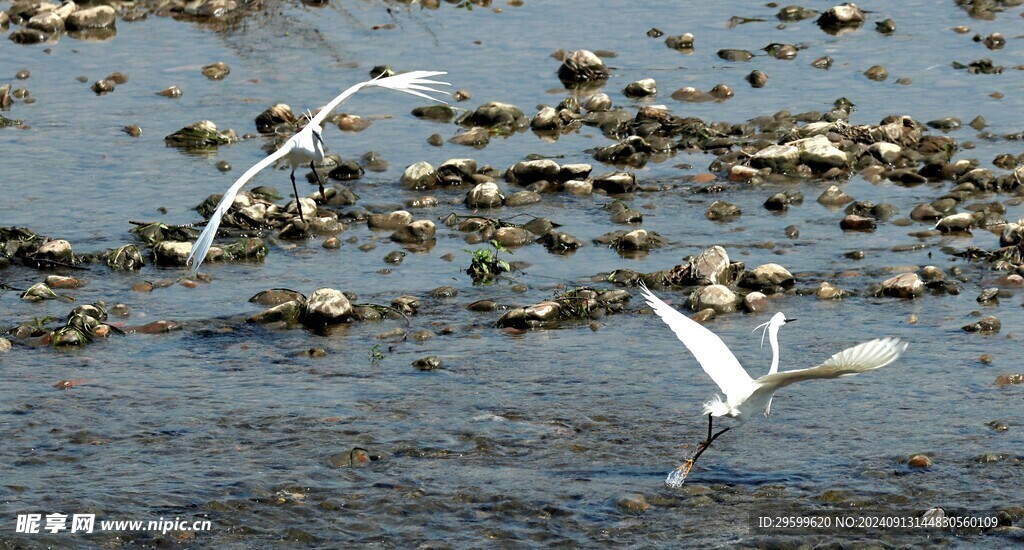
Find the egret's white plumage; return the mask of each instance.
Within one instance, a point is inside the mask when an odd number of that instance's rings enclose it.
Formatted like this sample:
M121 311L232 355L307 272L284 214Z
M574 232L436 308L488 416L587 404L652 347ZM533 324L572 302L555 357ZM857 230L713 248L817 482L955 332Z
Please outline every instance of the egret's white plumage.
M385 78L379 78L359 83L347 89L322 108L301 130L291 137L277 150L251 167L236 180L224 194L208 221L206 226L194 244L186 263L192 264L192 274L197 273L211 246L222 218L232 206L240 189L259 172L285 157L291 166L291 177L294 189L295 184L294 173L299 166L323 161L325 155L321 124L331 112L352 95L364 88L379 87L407 93L435 101L442 101L423 92L447 94L430 86L450 84L429 79L448 73L435 71L414 71ZM301 203L296 189L296 202L301 216Z
M851 376L884 367L899 358L909 345L897 338L881 338L860 344L835 354L823 363L811 368L778 372L779 354L777 336L778 329L788 320L779 312L764 326L773 350L773 360L768 374L755 379L750 376L721 339L711 331L674 309L652 293L641 283L641 293L657 315L666 323L689 350L704 370L720 388L725 397L717 395L704 404L703 413L709 415L708 440L703 443L694 457L670 475L668 482L671 486L681 484L693 463L714 439L730 428L711 436L711 417L729 416L742 425L762 411L767 417L775 391L800 381Z

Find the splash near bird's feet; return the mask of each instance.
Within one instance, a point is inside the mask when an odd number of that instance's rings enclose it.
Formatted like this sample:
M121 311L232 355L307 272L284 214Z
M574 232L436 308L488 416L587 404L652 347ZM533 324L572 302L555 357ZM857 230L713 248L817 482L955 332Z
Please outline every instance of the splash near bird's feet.
M672 489L677 489L682 487L691 470L695 463L695 460L691 458L686 461L668 475L665 481L666 486Z

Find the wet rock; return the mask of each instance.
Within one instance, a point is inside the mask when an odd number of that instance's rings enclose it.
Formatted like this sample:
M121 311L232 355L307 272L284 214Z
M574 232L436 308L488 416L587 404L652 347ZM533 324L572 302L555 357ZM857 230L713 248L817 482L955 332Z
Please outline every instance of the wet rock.
M423 371L429 371L441 369L443 364L441 359L436 356L432 355L426 357L420 358L412 362L412 366L418 370Z
M777 173L790 173L794 171L800 160L800 150L795 146L789 144L781 145L776 144L768 146L754 154L750 161L750 166L756 168L768 168Z
M657 94L656 80L649 78L630 83L623 91L623 93L626 97L637 98L653 96Z
M911 219L919 221L937 220L943 217L943 213L930 204L920 204L913 209L910 215Z
M85 281L74 277L55 275L50 275L43 281L50 289L76 289L85 286Z
M897 275L882 282L880 291L883 295L900 298L909 299L915 298L923 295L925 286L919 275L911 272Z
M145 264L143 256L137 246L133 244L129 244L103 252L99 257L106 265L112 269L119 270L134 270L141 269Z
M567 233L557 231L553 229L539 237L536 241L552 252L558 253L576 250L584 245L583 241Z
M426 189L436 186L439 180L437 172L431 164L421 161L407 167L400 178L400 182L402 186L413 189Z
M114 28L116 20L116 12L113 7L105 5L95 6L95 7L80 9L69 15L64 22L67 30L78 30L108 28Z
M538 181L547 180L547 181L558 180L561 172L561 168L556 161L548 159L537 159L539 160L522 161L512 166L508 173L510 180L522 185L528 185Z
M554 107L546 106L539 111L530 122L530 128L535 131L557 131L562 127L563 123L558 111Z
M801 163L806 164L816 170L827 170L831 168L844 168L848 166L851 160L848 154L838 148L824 135L817 135L812 137L791 142L788 144L798 148Z
M837 34L841 32L845 29L852 29L861 26L865 20L865 14L856 4L850 3L843 3L827 10L820 16L816 22L824 31L833 34Z
M726 286L717 284L704 287L694 292L690 297L690 308L695 311L699 311L705 309L713 309L717 313L731 313L736 311L736 307L740 300L738 296Z
M298 119L288 104L278 103L268 108L258 115L255 120L256 128L259 133L272 133L278 125L294 125Z
M301 313L301 322L309 326L323 326L346 322L352 312L352 306L347 297L340 291L328 288L320 288L315 291L303 305Z
M508 248L520 247L531 241L532 239L528 231L520 227L501 227L493 232L492 239L496 241L502 246Z
M523 190L510 195L505 200L505 205L511 207L525 206L539 203L542 199L538 193L530 190Z
M609 72L602 60L592 52L587 50L577 50L568 53L564 56L562 65L558 68L558 77L566 85L582 82L603 80L608 78Z
M174 321L164 320L157 320L139 326L131 327L125 331L143 334L161 334L179 330L182 328L180 323Z
M496 183L490 182L485 182L476 186L468 192L465 201L466 205L470 208L476 209L485 208L494 208L502 206L505 197L501 194L500 189Z
M584 109L590 112L605 112L610 110L612 106L612 100L606 93L599 93L592 96L585 101L582 106Z
M75 258L71 246L69 242L65 240L49 240L40 245L36 251L35 256L37 258L70 264L75 262Z
M884 35L890 35L896 31L896 23L891 19L886 19L876 23L876 31Z
M750 313L760 313L768 310L770 304L766 295L757 291L749 293L743 297L743 309Z
M937 223L935 228L945 233L956 232L965 232L969 233L976 221L974 215L970 213L961 213L943 217Z
M945 117L945 118L933 120L926 123L927 126L944 131L951 131L958 130L961 126L961 120L954 117Z
M588 177L592 170L592 166L590 164L580 163L575 164L566 164L561 166L559 172L557 180L564 181L575 179L584 179Z
M420 243L428 241L434 238L436 230L435 224L429 220L418 220L398 229L389 237L394 241L401 243Z
M791 194L787 192L781 192L771 195L764 203L764 207L769 210L776 211L786 210L790 204L801 204L803 201L803 196L801 193L797 192Z
M384 262L389 264L396 265L401 264L404 260L406 253L401 251L392 251L384 256Z
M833 63L833 59L829 56L823 56L812 61L811 66L815 68L827 70L831 67Z
M611 195L617 194L630 193L637 189L636 178L634 174L627 172L612 172L595 177L592 181L593 188L602 190Z
M616 501L616 506L621 510L628 513L641 513L646 511L651 508L644 495L636 494L634 495L629 495L621 498Z
M368 228L377 229L394 230L407 225L413 221L413 215L407 211L401 210L395 212L376 214L371 214L367 219Z
M817 202L826 206L840 206L854 201L853 197L849 196L838 187L833 184L818 197Z
M530 121L519 108L513 105L499 102L489 102L466 114L457 121L462 126L471 128L476 127L498 131L505 133L512 133L526 128Z
M767 83L768 79L768 75L758 70L754 70L746 76L745 79L753 88L763 88Z
M963 330L968 332L989 333L996 333L1000 331L1001 327L1001 322L994 316L987 316L977 322L966 325L962 327Z
M414 296L408 295L401 295L391 301L391 306L398 311L406 315L414 315L418 311L420 304L419 299Z
M713 98L720 100L725 100L730 98L734 96L734 93L730 86L723 84L718 84L711 89L708 93Z
M622 250L648 250L652 245L652 241L650 233L643 229L638 229L626 233L620 237L615 243L616 248Z
M22 28L11 32L8 36L9 40L18 44L22 44L26 45L42 43L50 39L50 35L40 30L28 28Z
M12 346L12 342L6 338L0 337L0 353L5 353L11 350Z
M267 306L274 306L291 301L304 302L306 298L302 293L293 290L280 288L276 288L259 292L250 298L249 302Z
M453 298L458 295L458 291L455 287L449 286L441 286L429 291L429 295L434 298L439 299Z
M1017 385L1024 384L1024 374L1017 373L1015 374L1001 374L995 379L994 384L999 387L1010 385Z
M715 54L721 59L729 61L748 61L755 56L750 51L739 49L721 49Z
M693 51L695 38L691 32L680 35L668 36L665 40L666 47L685 53L690 53Z
M903 154L903 148L895 144L881 141L870 144L867 149L874 157L883 162L889 164L897 163Z
M202 67L202 74L211 80L223 80L230 72L230 68L225 62L216 62Z
M932 467L933 463L931 458L924 454L915 454L907 458L906 461L907 466L912 468L925 469Z
M752 270L744 272L738 283L741 287L758 290L773 289L779 287L787 288L794 285L795 279L791 273L785 268L779 264L769 263L757 267Z
M682 277L674 273L674 279L680 284L690 284L709 285L728 284L731 278L730 267L730 260L726 250L722 246L715 245L705 250L696 256L688 259L686 263L681 266L686 275Z
M776 16L779 20L789 22L802 20L811 18L819 14L817 11L812 9L796 5L790 5L780 9Z
M439 122L448 123L452 122L456 116L456 111L451 106L445 105L432 105L414 108L410 114L419 118Z
M185 266L188 257L192 249L192 242L163 241L153 246L154 260L156 265L167 266ZM209 258L215 253L212 247L206 258Z
M46 11L33 16L24 24L27 28L39 30L45 33L52 34L63 32L65 29L64 21L61 16L51 11Z
M866 70L863 74L869 79L875 81L883 81L887 79L889 75L889 73L886 68L880 65L875 65Z
M584 180L571 180L564 182L563 187L565 191L574 195L583 196L592 194L593 190L592 182Z
M253 315L247 319L248 322L260 324L279 323L293 324L298 322L303 310L303 300L291 300L276 305Z
M239 138L234 130L218 131L217 127L213 122L206 120L191 124L165 137L165 143L171 146L189 148L207 148L237 142Z
M828 282L822 282L816 290L815 293L816 297L820 300L840 300L848 296L848 292Z
M561 307L556 301L545 301L531 306L511 309L500 317L496 322L496 326L500 328L538 328L542 326L546 323L551 323L557 320L561 313Z
M716 221L727 221L732 220L740 216L742 212L738 206L724 201L719 200L714 202L706 209L705 215L708 219Z
M155 93L161 96L173 98L177 98L181 96L183 92L177 85L173 85L169 87Z
M853 231L873 231L876 229L877 223L874 218L852 214L846 216L841 220L840 225L841 229Z
M45 300L54 299L58 297L45 283L40 282L33 285L21 294L21 300L32 302L37 302Z

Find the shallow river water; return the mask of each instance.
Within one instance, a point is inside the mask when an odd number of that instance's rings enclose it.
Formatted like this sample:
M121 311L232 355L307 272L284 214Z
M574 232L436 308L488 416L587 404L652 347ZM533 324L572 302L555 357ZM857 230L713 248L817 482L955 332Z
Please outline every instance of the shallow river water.
M434 191L442 205L413 213L438 223L437 245L389 266L383 256L400 248L383 232L352 223L336 251L321 247L324 237L273 243L264 262L204 264L210 282L133 291L140 281L177 281L187 270L149 265L138 271L6 268L0 282L24 290L51 272L82 277L86 287L58 292L66 299L27 303L16 290L0 291L0 329L66 314L76 303L126 303L132 310L123 327L170 319L183 329L163 334L120 334L72 351L18 343L0 359L0 547L150 544L221 547L364 544L385 546L684 545L786 545L873 541L895 545L1013 545L1020 534L944 529L757 530L755 516L914 516L936 506L951 515L993 517L999 510L1024 523L1024 386L996 386L998 375L1019 372L1024 307L1014 287L994 306L974 300L999 274L945 253L942 247L998 247L998 237L988 232L918 239L907 234L931 225L881 223L873 233L841 231L843 213L813 200L834 181L728 187L718 195L694 194L692 177L708 172L713 155L682 152L634 171L642 184L662 189L624 197L669 244L640 257L624 257L592 240L612 230L605 196L546 195L540 204L497 212L546 217L588 244L574 254L559 257L532 243L503 256L524 266L492 286L474 286L465 271L473 245L438 220L449 213L468 214L463 189ZM572 94L557 79L556 49L607 50L612 75L603 89L619 107L664 103L674 114L735 123L780 111L828 111L840 96L856 104L851 123L876 124L888 114L906 114L921 122L957 116L965 125L949 136L974 146L957 154L989 166L997 153L1024 154L1022 142L999 137L1024 131L1024 7L1011 7L991 20L973 19L953 1L863 2L870 18L859 30L834 37L810 20L781 24L764 2L576 1L438 7L367 0L316 5L272 1L231 25L203 25L154 15L137 22L118 21L116 37L102 42L61 38L39 46L0 41L0 82L27 88L36 103L17 101L7 115L26 126L0 128L0 223L71 241L76 252L97 252L134 241L129 221L200 222L194 207L265 156L262 139L244 140L201 156L165 146L163 137L199 119L251 134L255 116L274 103L314 109L379 66L448 71L447 81L473 95L460 109L498 100L516 105L529 115ZM771 307L799 319L782 330L782 370L812 366L845 347L877 337L898 336L911 343L905 356L890 367L855 378L795 385L777 394L771 413L721 437L678 491L663 481L706 434L700 406L716 388L664 324L641 309L637 291L624 313L545 330L505 331L492 326L502 312L472 312L465 306L482 298L509 305L530 305L572 286L615 287L596 276L613 270L662 271L714 244L748 266L779 262L796 275L798 290L829 280L857 295L835 303L793 293L772 298ZM588 149L613 143L591 126L546 142L529 131L493 138L485 149L428 145L429 135L455 136L458 126L418 120L409 111L425 101L384 90L367 90L340 108L375 121L359 134L326 127L327 148L348 160L379 151L391 167L348 183L368 211L390 211L423 194L397 185L406 165L467 157L503 169L532 154L594 165L595 175L616 169L593 160ZM265 288L291 288L308 295L323 286L355 293L361 302L386 304L405 293L422 301L407 330L431 330L433 338L396 343L376 336L407 324L400 320L354 323L319 334L300 328L271 330L244 320L264 308L247 300ZM95 514L99 520L210 519L208 532L15 533L16 517L28 513ZM868 296L867 285L928 265L963 268L962 292L906 300ZM839 185L855 199L896 205L901 218L953 187L950 181L907 187L855 177ZM754 377L766 371L771 358L751 330L771 315L735 313L710 322ZM749 62L722 61L714 52L735 47L759 53L770 43L796 43L801 52L790 62L760 54ZM683 85L707 90L720 83L731 85L736 96L724 102L684 103L668 97ZM788 189L803 191L805 203L775 214L760 206L770 194ZM717 198L736 203L744 214L731 223L710 222L703 212ZM658 80L658 98L632 101L620 93L628 83L648 77ZM695 34L695 52L686 56L645 33ZM1007 68L999 75L970 74L951 65L988 57ZM987 336L962 331L978 314L998 316L1002 331ZM128 74L128 82L99 97L88 86L115 70ZM291 193L286 171L267 170L253 182ZM223 81L207 80L200 67L220 60L232 70ZM442 358L444 369L421 373L410 363L429 354ZM991 52L971 37L1004 33L1007 47ZM1019 200L993 194L978 200L1006 200L1009 221L1024 217ZM754 90L742 78L755 68L769 75L767 87ZM885 65L891 77L879 83L862 75L872 65ZM909 468L905 459L919 452L931 457L930 469ZM459 290L456 298L432 299L427 292L445 284ZM898 25L891 37L875 32L874 24L889 17ZM980 114L989 122L983 138L966 124ZM657 294L681 308L688 296L665 289ZM829 71L811 67L811 60L827 54L836 60ZM373 461L352 464L346 453L364 448ZM173 84L184 90L177 100L154 94ZM127 123L141 126L140 138L119 131ZM69 390L53 387L62 380L85 381ZM822 11L833 4L814 1L804 6ZM732 27L733 15L756 20ZM843 254L863 249L862 261Z

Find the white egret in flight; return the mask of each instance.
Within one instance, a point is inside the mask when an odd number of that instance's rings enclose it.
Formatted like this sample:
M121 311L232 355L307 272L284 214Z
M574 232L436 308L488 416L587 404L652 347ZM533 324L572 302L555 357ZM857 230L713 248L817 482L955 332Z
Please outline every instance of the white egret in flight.
M195 242L186 264L192 264L192 273L196 275L211 246L222 218L231 207L238 193L244 185L258 173L282 158L286 158L291 167L291 180L300 217L304 220L294 174L297 167L309 164L320 185L321 197L325 191L313 163L323 161L325 155L321 124L332 111L348 98L363 88L378 87L399 91L435 101L444 102L423 92L448 94L441 90L433 89L430 85L450 85L445 82L433 81L428 78L448 73L435 71L414 71L408 73L382 78L377 78L351 86L318 111L302 129L291 137L276 151L254 165L238 178L224 194L208 221L207 225Z
M665 483L671 487L681 486L698 458L717 438L732 428L743 424L761 412L767 417L773 396L777 390L800 381L851 376L883 367L899 358L909 345L897 338L876 339L852 347L835 354L819 366L805 369L778 372L778 354L777 331L788 320L779 312L765 325L772 345L774 357L768 374L756 379L751 378L722 340L714 333L676 310L654 295L641 283L641 293L657 315L663 320L689 350L703 369L719 387L724 396L716 395L703 405L703 413L708 415L708 438L699 445L694 455L668 476ZM738 423L713 434L713 417L729 416Z

